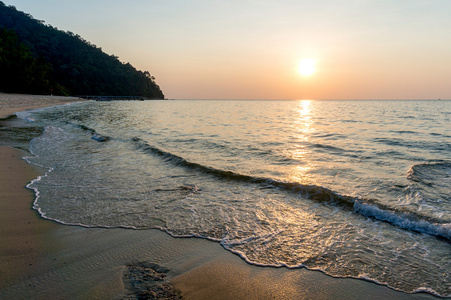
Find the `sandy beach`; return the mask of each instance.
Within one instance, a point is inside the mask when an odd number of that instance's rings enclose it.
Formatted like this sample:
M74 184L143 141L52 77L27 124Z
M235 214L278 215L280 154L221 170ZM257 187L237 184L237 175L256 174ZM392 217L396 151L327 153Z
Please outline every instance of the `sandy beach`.
M21 158L30 154L25 151L14 148L15 144L2 141L0 151L0 299L139 299L231 299L434 299L429 294L407 294L362 280L330 277L320 272L303 269L295 269L260 267L248 264L238 256L223 249L220 244L206 240L193 238L174 238L159 230L143 230L92 228L62 225L42 218L32 207L35 193L24 186L45 171L29 164ZM22 110L77 101L81 99L47 96L33 96L0 94L0 119Z

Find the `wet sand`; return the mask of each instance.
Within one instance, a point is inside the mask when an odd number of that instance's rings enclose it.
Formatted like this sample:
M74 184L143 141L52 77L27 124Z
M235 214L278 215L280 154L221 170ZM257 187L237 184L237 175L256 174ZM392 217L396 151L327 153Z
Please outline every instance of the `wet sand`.
M32 207L34 192L25 188L26 184L44 172L20 159L29 153L7 146L0 146L0 299L136 299L139 295L150 298L185 299L422 299L435 297L424 294L407 294L361 280L333 278L322 273L303 269L272 268L249 265L239 257L223 249L218 243L196 238L174 238L158 230L143 230L92 228L62 225L42 218ZM33 106L37 96L9 95L0 94L0 118L15 112L37 106L58 104L47 99L48 103L38 102ZM13 97L27 98L19 106L9 103Z

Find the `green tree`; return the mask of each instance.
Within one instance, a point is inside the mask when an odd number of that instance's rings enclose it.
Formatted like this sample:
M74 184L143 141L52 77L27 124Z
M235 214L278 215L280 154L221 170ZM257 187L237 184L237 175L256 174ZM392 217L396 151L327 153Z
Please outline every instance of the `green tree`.
M4 29L0 29L0 90L4 92L21 92L37 94L47 94L51 92L53 85L56 92L64 93L64 89L51 81L52 66L41 56L36 59L32 52L23 44L19 42L16 34L12 31Z
M3 52L4 60L0 75L3 83L0 83L0 90L13 92L49 94L51 89L55 94L89 95L142 96L149 98L163 99L164 95L153 76L147 71L143 72L135 69L131 64L120 62L117 56L105 54L101 49L72 32L64 32L30 16L0 2L0 28L4 37L0 44ZM15 38L12 33L16 34Z

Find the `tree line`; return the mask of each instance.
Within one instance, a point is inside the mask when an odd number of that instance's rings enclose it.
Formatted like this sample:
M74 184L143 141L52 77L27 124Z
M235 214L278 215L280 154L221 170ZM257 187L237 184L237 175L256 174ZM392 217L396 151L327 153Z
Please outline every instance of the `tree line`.
M163 99L164 95L153 76L147 71L139 71L130 64L120 62L117 56L106 54L98 47L71 32L64 32L33 18L31 15L18 11L14 6L7 6L0 0L0 92L8 92L34 94L78 95L94 95L105 96L109 95L122 96L141 96L152 99Z

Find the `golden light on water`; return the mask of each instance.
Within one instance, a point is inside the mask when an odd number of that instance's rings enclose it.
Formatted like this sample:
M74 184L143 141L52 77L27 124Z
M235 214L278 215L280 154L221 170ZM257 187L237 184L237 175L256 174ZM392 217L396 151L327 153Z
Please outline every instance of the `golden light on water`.
M295 126L299 143L296 148L290 150L289 156L292 158L301 162L301 164L292 167L290 171L287 179L292 182L298 182L306 184L314 184L314 178L308 172L313 169L309 158L310 154L304 143L309 142L311 134L315 132L313 125L312 114L312 100L300 100L297 109L298 117L293 125Z
M313 129L310 127L312 126L311 107L312 101L310 100L301 100L298 105L298 109L299 117L296 122L296 125L298 129L302 134L299 136L305 141L308 139L309 135Z

